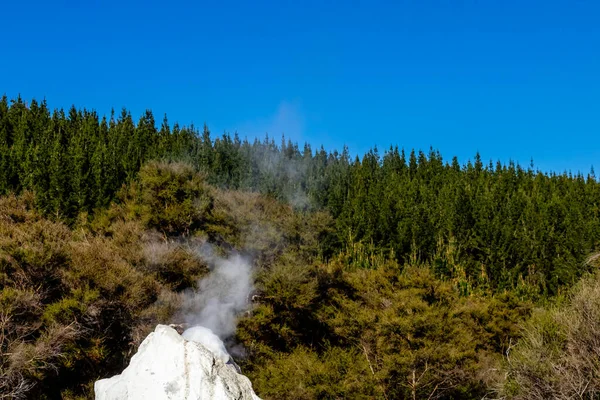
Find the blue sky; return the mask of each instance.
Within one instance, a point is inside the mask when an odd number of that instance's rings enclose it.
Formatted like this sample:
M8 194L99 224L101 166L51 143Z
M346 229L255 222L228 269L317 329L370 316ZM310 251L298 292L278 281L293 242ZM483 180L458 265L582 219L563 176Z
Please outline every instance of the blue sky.
M406 148L439 149L447 160L456 154L463 163L479 151L484 159L516 160L527 166L532 157L537 167L547 170L588 172L591 165L600 165L600 1L336 1L214 1L52 1L4 2L1 10L0 91L13 98L19 93L26 99L45 97L51 107L87 106L103 113L126 106L136 118L149 107L159 121L166 112L171 122L208 124L213 133L238 131L241 136L287 135L302 145L305 141L331 149L347 144L355 155L377 145L380 151L392 144Z

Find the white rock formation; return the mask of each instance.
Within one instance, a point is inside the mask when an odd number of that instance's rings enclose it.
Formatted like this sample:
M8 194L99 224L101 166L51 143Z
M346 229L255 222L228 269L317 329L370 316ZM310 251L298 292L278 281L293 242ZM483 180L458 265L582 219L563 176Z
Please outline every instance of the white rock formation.
M96 400L206 400L210 399L221 400L260 400L253 391L251 383L247 377L237 373L233 365L225 363L221 357L214 354L201 343L186 340L172 328L164 325L159 325L142 343L128 366L121 375L97 381L94 386Z
M195 326L185 330L182 334L182 337L187 340L201 344L207 349L212 352L215 357L219 358L222 362L226 363L231 359L221 339L209 329L202 326Z

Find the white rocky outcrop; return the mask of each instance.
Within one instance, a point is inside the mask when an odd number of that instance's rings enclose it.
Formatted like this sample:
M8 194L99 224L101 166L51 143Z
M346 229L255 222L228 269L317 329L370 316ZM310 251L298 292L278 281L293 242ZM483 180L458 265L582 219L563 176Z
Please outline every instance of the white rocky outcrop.
M142 343L126 369L122 373L111 378L97 381L94 386L96 400L196 400L213 399L260 400L256 395L248 378L238 373L234 365L228 363L218 347L212 350L219 350L216 355L202 343L185 339L169 326L159 325Z

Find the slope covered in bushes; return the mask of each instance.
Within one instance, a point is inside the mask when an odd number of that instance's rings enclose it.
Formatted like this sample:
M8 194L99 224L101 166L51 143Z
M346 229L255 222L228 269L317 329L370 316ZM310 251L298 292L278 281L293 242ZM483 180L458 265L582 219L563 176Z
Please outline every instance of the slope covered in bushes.
M158 323L182 322L189 293L211 268L198 251L208 242L217 254L239 253L253 262L256 289L250 309L241 316L235 337L228 339L260 396L270 399L355 398L482 398L485 394L522 398L594 392L597 367L588 356L594 354L594 284L588 279L557 312L552 304L563 300L570 287L595 268L588 256L598 250L600 237L600 187L594 175L543 173L511 163L485 165L478 155L465 165L444 161L438 151L408 153L393 147L380 156L376 149L354 160L347 151L329 153L271 139L249 142L226 134L213 140L207 127L202 131L165 122L157 130L152 113L147 111L136 124L127 110L106 119L89 110L49 111L45 103L0 100L0 396L38 398L89 398L92 381L120 372L143 337ZM577 378L591 375L589 382Z
M207 184L203 176L184 164L151 163L142 169L139 180L122 189L116 202L90 219L80 219L72 227L44 218L34 208L34 197L29 193L0 199L2 219L0 223L1 257L2 392L30 398L73 398L89 396L93 380L120 372L140 341L158 323L181 322L182 305L187 293L207 272L207 267L195 250L205 242L214 243L218 252L240 251L254 261L257 292L249 312L243 315L234 341L243 346L246 355L238 360L263 398L335 398L346 397L383 398L424 397L439 398L477 398L488 391L505 350L520 334L517 325L529 315L532 305L509 292L495 295L484 290L464 296L459 280L440 279L429 265L417 263L399 264L392 256L375 253L358 242L335 256L326 254L335 234L334 220L326 212L302 211L259 194L221 190Z
M418 393L458 391L479 393L485 389L485 378L476 372L481 363L494 363L510 337L517 335L515 324L528 314L529 306L513 297L460 296L455 283L438 280L430 269L423 265L401 266L393 259L369 253L359 244L326 262L324 254L330 236L334 235L333 220L326 212L295 212L290 206L257 194L219 190L206 184L202 176L186 165L151 163L142 170L139 181L122 190L119 201L90 220L82 219L72 227L44 218L34 208L31 193L1 198L2 288L2 391L37 398L73 397L88 394L93 380L120 371L137 344L157 323L177 322L187 287L193 287L208 270L194 249L208 240L224 253L237 249L255 260L258 293L253 307L243 319L236 338L246 349L247 358L240 360L265 398L292 398L337 397L353 392L371 396L394 396L414 390ZM417 383L405 380L413 372L421 378Z
M207 126L200 131L193 126L170 125L165 116L159 128L151 111L147 111L136 121L126 109L103 118L93 111L76 109L50 111L45 102L9 100L5 97L0 100L0 193L34 191L36 208L44 215L58 218L72 226L79 215L106 208L115 198L122 186L135 180L141 166L149 160L186 161L197 171L203 172L208 183L222 189L258 192L291 204L299 210L326 210L334 220L335 233L326 252L333 255L358 242L369 243L375 252L391 253L399 264L415 261L434 264L437 274L449 278L463 277L472 285L484 284L498 290L521 286L544 295L555 295L563 285L572 285L587 269L584 262L587 256L598 248L600 237L600 186L593 174L545 173L513 163L487 162L476 154L473 160L461 165L456 158L445 159L436 151L406 151L393 147L381 153L376 148L359 157L352 157L346 148L339 152L313 149L308 143L302 148L282 138L280 145L267 136L264 141L240 139L237 134L212 137Z
M329 219L313 214L307 216L295 214L289 206L258 195L238 192L223 192L207 185L202 177L187 165L152 163L142 170L139 181L121 190L117 202L91 219L82 218L70 227L61 222L48 220L36 211L34 197L30 192L0 197L0 319L1 361L0 392L9 396L33 398L65 398L90 395L91 385L96 379L121 371L140 340L158 323L177 322L187 288L193 288L207 272L207 266L197 255L197 248L207 241L218 244L222 252L237 248L255 257L256 264L267 265L288 251L310 260L318 256L318 237L327 233Z

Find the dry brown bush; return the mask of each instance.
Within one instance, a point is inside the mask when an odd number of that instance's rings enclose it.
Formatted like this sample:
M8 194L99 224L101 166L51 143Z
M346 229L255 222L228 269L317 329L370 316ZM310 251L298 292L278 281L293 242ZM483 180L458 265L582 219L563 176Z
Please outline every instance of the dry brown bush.
M0 197L0 398L36 398L43 395L56 396L67 386L71 397L85 394L91 387L86 383L109 370L121 369L125 351L136 344L131 341L137 326L147 321L149 312L145 311L149 306L162 318L172 311L174 305L165 304L166 295L159 296L163 287L154 274L144 270L143 237L145 232L140 222L115 218L100 232L94 232L83 217L79 226L72 230L64 224L43 218L34 211L30 195ZM70 375L74 381L61 380ZM163 299L153 307L156 298Z
M540 310L525 328L523 338L507 355L508 364L507 369L508 379L503 383L499 392L502 397L517 399L597 399L600 395L600 274L584 279L575 287L566 304L549 310Z
M143 266L145 273L154 274L160 282L175 290L181 290L195 286L199 280L208 273L208 268L206 264L197 254L197 248L201 247L204 242L203 240L177 240L161 238L160 236L148 234L144 239L142 244Z
M94 237L85 242L73 243L71 247L72 267L64 271L65 280L72 290L85 286L94 289L100 290L102 297L110 301L117 302L131 312L139 311L144 305L150 304L157 295L161 286L150 276L144 274L120 256L112 241L101 237Z

